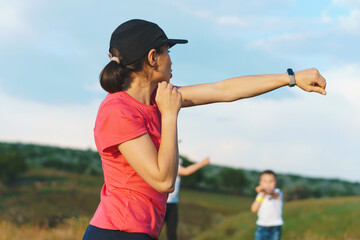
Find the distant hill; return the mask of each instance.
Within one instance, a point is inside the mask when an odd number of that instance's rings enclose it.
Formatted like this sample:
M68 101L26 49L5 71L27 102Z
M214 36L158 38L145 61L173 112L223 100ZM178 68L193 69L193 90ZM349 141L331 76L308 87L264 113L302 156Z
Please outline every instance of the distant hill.
M17 156L18 161L24 161L26 166L21 165L23 173L29 169L53 168L70 172L93 175L102 175L101 162L99 154L91 149L83 150L33 144L14 143L0 142L0 165L8 165L8 161L15 165L14 160L6 159L11 155L12 157ZM182 178L182 188L194 189L204 191L232 194L244 196L254 196L254 188L258 183L259 171L255 171L214 165L211 165L204 168L192 175ZM336 179L312 178L289 174L278 174L278 186L284 191L285 200L289 200L313 198L360 195L360 184L352 182ZM193 161L185 156L181 156L184 166L191 164ZM8 172L0 169L0 177ZM14 178L20 173L17 173L11 176L5 179ZM14 166L14 170L21 168Z

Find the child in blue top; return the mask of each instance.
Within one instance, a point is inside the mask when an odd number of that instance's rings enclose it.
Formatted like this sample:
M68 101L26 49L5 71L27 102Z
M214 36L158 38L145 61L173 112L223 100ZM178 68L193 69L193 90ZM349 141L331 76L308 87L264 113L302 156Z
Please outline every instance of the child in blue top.
M276 175L272 170L267 170L260 173L260 178L259 185L254 189L258 193L256 198L251 207L251 211L258 214L257 226L255 234L255 240L280 240L281 236L281 227L283 224L282 214L283 198L282 191L278 188L276 188Z

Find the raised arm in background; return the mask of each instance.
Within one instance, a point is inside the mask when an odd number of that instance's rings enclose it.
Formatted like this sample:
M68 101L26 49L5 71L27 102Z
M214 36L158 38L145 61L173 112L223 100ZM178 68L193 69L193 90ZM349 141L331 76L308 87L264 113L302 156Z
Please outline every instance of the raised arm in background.
M179 175L182 176L186 176L190 175L194 173L203 167L209 165L210 163L209 157L206 157L200 162L192 164L186 167L179 167L178 172Z

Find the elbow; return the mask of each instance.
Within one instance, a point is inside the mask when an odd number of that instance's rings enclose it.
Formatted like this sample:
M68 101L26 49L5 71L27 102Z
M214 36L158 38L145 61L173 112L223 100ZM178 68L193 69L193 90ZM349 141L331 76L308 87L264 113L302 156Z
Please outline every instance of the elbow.
M256 208L255 203L253 203L250 208L251 212L256 213L257 211L257 206Z
M257 208L256 208L252 206L251 208L251 212L256 213L257 212Z
M175 186L174 182L170 181L166 182L163 182L158 184L155 189L159 192L162 193L172 193L174 191L175 187Z
M170 193L174 192L174 187L167 187L169 188L164 188L159 192L164 193Z

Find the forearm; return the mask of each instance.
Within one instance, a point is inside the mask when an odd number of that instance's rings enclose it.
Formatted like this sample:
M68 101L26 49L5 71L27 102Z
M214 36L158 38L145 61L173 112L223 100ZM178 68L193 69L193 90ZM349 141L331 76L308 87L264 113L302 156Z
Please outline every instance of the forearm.
M178 152L177 129L177 115L162 115L162 122L161 126L162 130L161 137L161 142L158 153L158 165L159 173L158 177L163 184L167 187L172 188L176 178L178 169Z
M251 206L251 211L254 213L256 213L260 207L261 203L260 203L256 201L254 201Z
M202 162L197 162L199 163L195 163L186 167L183 167L179 169L178 173L182 176L186 176L190 175L194 173L200 169L204 166Z
M241 99L256 96L270 91L289 84L290 80L288 74L276 74L260 75L246 76L231 78L214 83L187 86L179 88L179 91L182 95L182 107L186 107L221 102L230 102Z
M289 84L290 80L287 73L281 74L274 74L258 75L238 77L227 79L217 83L220 90L219 100L226 102L229 102L244 98L248 98L256 96L273 90Z
M256 212L257 212L260 207L265 196L264 194L259 194L256 198L256 200L252 203L251 210L251 211L255 213Z

